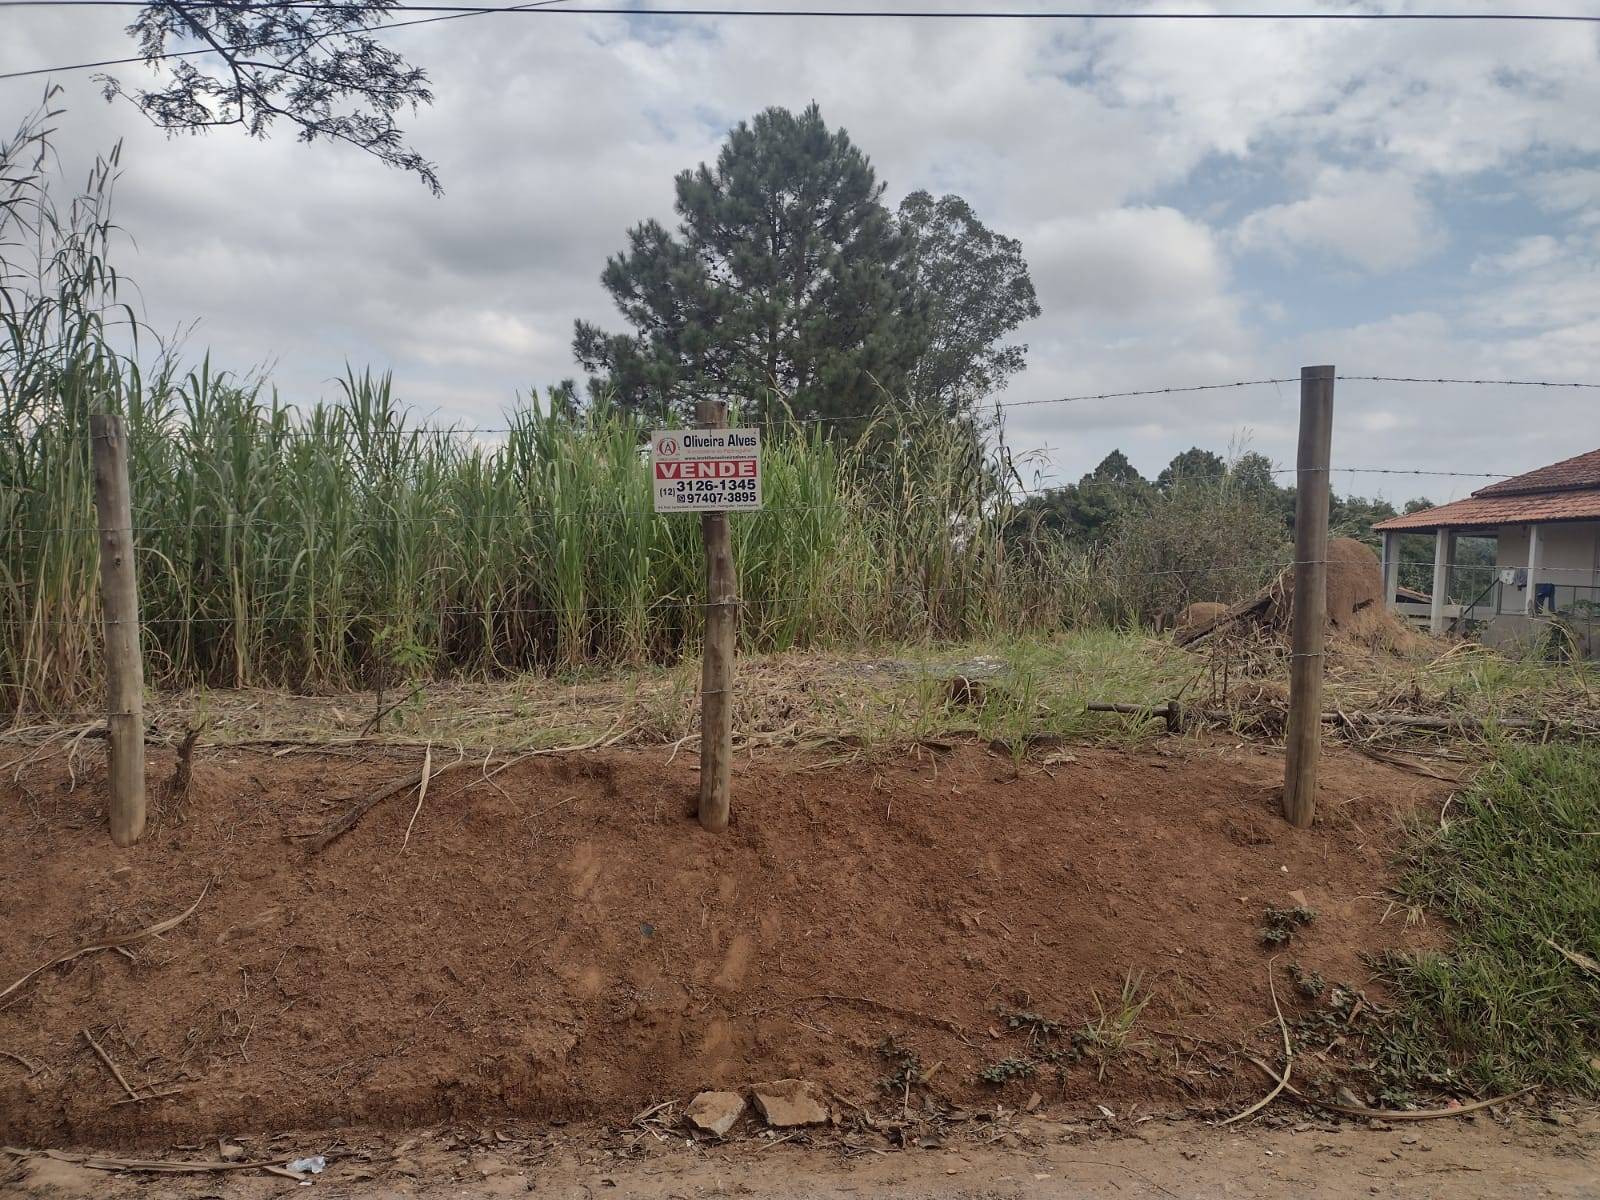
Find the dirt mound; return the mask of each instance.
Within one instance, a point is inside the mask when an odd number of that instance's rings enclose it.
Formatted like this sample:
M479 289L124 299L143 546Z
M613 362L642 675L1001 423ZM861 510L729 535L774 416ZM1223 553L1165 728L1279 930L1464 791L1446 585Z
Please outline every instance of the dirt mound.
M1327 551L1327 623L1334 631L1350 635L1353 644L1364 645L1376 651L1408 652L1415 649L1420 639L1384 607L1381 565L1373 549L1354 538L1331 538ZM1215 633L1280 640L1287 639L1292 622L1295 582L1293 569L1287 569L1254 595L1217 613L1180 621L1174 640L1184 646ZM1190 610L1212 607L1192 604Z
M1182 631L1192 630L1223 615L1229 606L1219 602L1196 602L1190 604L1180 613L1176 623L1177 630Z
M1380 562L1375 552L1361 541L1349 538L1332 538L1327 546L1327 620L1335 628L1347 627L1358 612L1373 606L1382 607L1382 579ZM1294 577L1292 571L1285 571L1278 584L1274 607L1278 622L1287 628L1294 598Z
M397 1124L502 1117L630 1116L658 1099L787 1076L815 1080L839 1097L871 1098L894 1068L877 1053L887 1035L941 1067L930 1087L957 1103L1019 1105L1033 1089L1079 1102L1162 1101L1259 1092L1258 1077L1173 1069L1174 1037L1245 1040L1267 1048L1275 1034L1258 929L1265 906L1307 901L1322 915L1295 940L1294 959L1332 979L1367 980L1361 954L1413 937L1377 903L1397 815L1442 785L1334 751L1325 764L1319 826L1297 833L1276 815L1281 756L1228 745L1134 754L1078 747L1041 771L971 746L920 751L892 764L815 765L772 756L739 763L733 829L712 837L685 815L697 779L690 757L662 750L529 759L490 778L473 766L376 807L347 835L308 859L303 837L379 785L415 770L413 761L201 752L189 800L158 817L141 846L119 853L103 834L103 765L78 762L75 783L60 757L0 781L14 833L0 844L0 876L6 880L0 987L75 947L197 907L184 923L122 956L102 951L41 973L1 1006L0 1117L0 1141L143 1140L349 1123ZM1026 1008L1081 1029L1131 981L1151 994L1127 1051L1103 1066L1089 1061L996 1088L978 1079L985 1066L1030 1052L1003 1013ZM87 1044L86 1029L135 1087L173 1092L133 1104ZM152 779L171 769L170 755L155 754Z

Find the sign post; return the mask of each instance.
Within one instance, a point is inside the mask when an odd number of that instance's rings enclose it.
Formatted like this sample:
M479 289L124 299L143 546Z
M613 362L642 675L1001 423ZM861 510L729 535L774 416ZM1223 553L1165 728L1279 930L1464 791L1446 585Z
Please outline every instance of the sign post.
M762 505L759 429L727 429L727 406L725 401L701 401L697 408L698 429L656 431L651 440L651 478L656 512L700 512L707 573L701 700L701 764L698 818L703 827L716 833L725 830L729 822L731 791L732 690L738 598L728 519L729 512L757 511Z

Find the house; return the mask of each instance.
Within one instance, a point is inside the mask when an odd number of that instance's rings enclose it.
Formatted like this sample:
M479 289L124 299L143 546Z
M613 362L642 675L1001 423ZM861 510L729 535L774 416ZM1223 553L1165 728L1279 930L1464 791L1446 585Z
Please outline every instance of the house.
M1496 646L1528 645L1558 616L1585 644L1581 648L1592 658L1600 651L1600 492L1600 448L1479 489L1466 499L1378 523L1374 529L1382 533L1385 598L1389 609L1396 608L1402 536L1433 533L1433 581L1428 621L1434 633L1443 633L1453 621L1467 620L1481 625L1483 642ZM1494 566L1456 566L1457 542L1464 537L1495 539Z

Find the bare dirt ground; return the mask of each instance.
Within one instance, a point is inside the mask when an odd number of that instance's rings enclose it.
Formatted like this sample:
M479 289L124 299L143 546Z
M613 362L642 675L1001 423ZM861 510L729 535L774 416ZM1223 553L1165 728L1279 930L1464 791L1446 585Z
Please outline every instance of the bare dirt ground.
M1376 1196L1463 1200L1594 1197L1600 1177L1600 1119L1592 1112L1506 1119L1466 1118L1373 1130L1363 1126L1330 1124L1300 1113L1269 1119L1277 1128L1220 1129L1191 1122L1085 1123L1033 1115L985 1126L970 1137L952 1136L933 1148L867 1152L819 1133L814 1146L746 1138L711 1145L659 1132L583 1128L378 1134L300 1135L254 1141L251 1149L326 1150L330 1166L308 1186L257 1172L195 1176L115 1175L40 1156L0 1165L0 1192L29 1200L257 1200L293 1194L368 1200L391 1197L491 1199L534 1194L554 1200L589 1200L610 1195L659 1200L736 1196L788 1200L857 1200L860 1196L954 1200L1066 1197L1085 1200L1211 1200L1216 1197L1354 1200Z
M1374 989L1364 954L1437 936L1390 907L1382 896L1401 815L1442 801L1442 784L1340 751L1328 757L1318 826L1297 833L1276 814L1281 755L1228 742L1171 741L1137 753L1081 747L1046 750L1024 764L975 744L922 746L877 763L818 764L773 753L740 760L734 828L716 838L688 817L696 766L661 749L527 758L493 776L473 762L382 803L318 854L305 838L378 786L416 770L413 759L221 751L198 757L187 797L169 800L141 845L118 852L102 832L102 760L55 755L0 783L14 835L0 844L6 936L0 947L0 987L70 950L194 909L175 929L126 950L96 952L40 973L0 1003L0 1138L13 1143L158 1145L267 1130L362 1124L400 1128L461 1119L623 1119L661 1101L788 1076L816 1081L842 1110L869 1109L885 1100L886 1038L921 1064L909 1101L921 1111L1073 1101L1144 1112L1239 1108L1262 1093L1262 1076L1239 1051L1272 1057L1278 1036L1259 931L1266 907L1308 903L1320 915L1277 954L1280 992L1288 960L1359 989ZM1338 1066L1307 1060L1297 1077L1309 1088L1336 1086ZM984 1082L982 1072L1006 1061L1034 1064L1008 1081ZM152 779L172 771L165 752L152 761ZM1140 1002L1121 1037L1113 1026Z

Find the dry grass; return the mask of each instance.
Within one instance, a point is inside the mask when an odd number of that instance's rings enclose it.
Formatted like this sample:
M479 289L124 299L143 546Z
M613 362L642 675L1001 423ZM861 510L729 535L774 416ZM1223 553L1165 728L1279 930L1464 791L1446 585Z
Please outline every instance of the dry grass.
M834 760L932 739L975 737L1012 750L1020 766L1036 748L1066 741L1136 744L1165 734L1160 719L1085 712L1088 701L1110 700L1157 708L1178 696L1202 728L1256 739L1280 736L1287 705L1287 659L1283 648L1268 640L1217 642L1193 651L1175 648L1169 640L1128 631L1089 628L1056 635L852 654L793 651L740 658L734 724L738 749L791 746ZM699 664L692 659L670 668L587 670L560 679L536 674L486 681L433 680L384 696L382 725L373 726L380 704L377 693L333 690L310 694L263 688L196 689L154 697L146 706L151 737L174 744L203 723L203 745L252 745L273 752L301 745L390 748L418 752L426 744L479 750L546 749L595 742L694 748L697 733ZM1349 718L1328 731L1372 756L1454 779L1463 763L1487 757L1503 740L1600 731L1596 668L1513 661L1479 647L1420 639L1408 655L1378 652L1343 641L1330 650L1325 707ZM3 740L32 749L80 745L98 725L45 723L12 728ZM1456 728L1433 730L1369 724L1369 714L1409 714L1463 722Z

